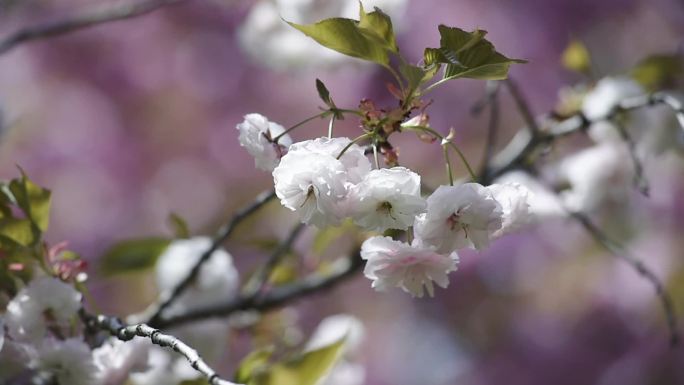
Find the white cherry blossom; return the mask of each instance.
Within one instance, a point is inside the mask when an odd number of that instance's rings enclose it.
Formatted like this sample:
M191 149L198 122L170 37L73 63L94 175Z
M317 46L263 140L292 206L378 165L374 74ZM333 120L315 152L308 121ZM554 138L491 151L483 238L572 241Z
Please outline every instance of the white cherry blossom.
M371 286L380 292L398 286L415 297L423 297L424 287L432 297L434 289L433 282L445 289L448 285L448 273L455 270L458 259L456 252L446 255L437 253L433 247L426 246L417 241L411 245L388 237L376 236L368 239L362 244L361 257L367 261L364 271L364 275L373 281Z
M495 200L490 190L477 183L466 183L458 186L439 186L427 200L427 211L416 218L414 227L417 238L426 245L433 246L440 253L448 253L461 248L472 247L481 250L488 245L493 234L502 228L503 218L503 210L501 204Z
M346 338L344 351L350 353L359 348L364 336L364 327L361 321L356 317L346 314L339 314L330 316L322 320L306 344L305 350L308 351L319 349L337 342L344 338Z
M276 194L280 200L282 205L298 214L302 222L316 226L320 228L330 225L337 225L346 214L341 204L346 197L349 189L354 183L358 183L370 170L370 163L363 153L363 149L346 138L321 138L293 144L273 173ZM337 158L346 145L350 145L341 158Z
M585 149L565 158L559 165L559 175L569 183L570 188L560 193L561 199L569 210L589 212L595 210L608 200L618 201L624 199L632 188L634 173L633 164L630 159L629 151L623 143L605 143Z
M30 366L38 371L46 373L55 377L58 384L81 385L95 385L97 382L96 374L97 368L94 363L91 351L88 345L79 339L73 338L61 341L56 339L48 338L42 343L37 352L37 356L32 361Z
M277 166L283 153L292 142L290 136L286 134L279 138L278 142L274 144L273 139L284 132L286 130L280 125L270 121L264 116L256 113L252 113L244 116L244 121L236 126L239 132L239 138L240 145L246 149L248 153L254 157L256 168L266 171L271 171Z
M148 357L150 346L149 342L143 339L135 339L124 342L114 338L110 338L99 347L95 348L92 352L94 364L97 368L96 377L98 381L98 385L120 385L125 383L128 379L131 373L142 372L147 370L148 366Z
M367 230L381 232L388 229L395 229L406 230L412 225L416 216L425 210L426 204L420 193L420 176L405 167L392 167L394 168L372 170L362 181L351 189L348 204L350 213L356 224Z
M599 81L596 85L584 98L582 104L582 112L589 120L598 120L606 118L617 105L623 100L632 97L642 95L644 92L643 88L635 81L626 77L605 77Z
M232 257L225 249L218 248L201 267L198 276L187 290L183 292L169 308L170 313L200 308L229 300L237 294L239 283L238 273L233 264ZM171 243L159 258L156 267L156 281L159 290L164 291L172 290L185 278L204 252L210 248L212 242L209 237L196 237L189 239L177 240Z
M492 238L497 238L512 232L527 224L531 223L533 216L530 210L530 201L532 193L528 188L521 184L517 183L507 183L503 184L493 184L486 187L492 194L494 198L502 206L503 218L501 229L492 234Z
M39 342L45 335L48 326L59 329L67 328L81 306L81 294L71 286L55 278L43 276L35 278L24 288L20 290L7 306L5 320L9 334L15 341Z

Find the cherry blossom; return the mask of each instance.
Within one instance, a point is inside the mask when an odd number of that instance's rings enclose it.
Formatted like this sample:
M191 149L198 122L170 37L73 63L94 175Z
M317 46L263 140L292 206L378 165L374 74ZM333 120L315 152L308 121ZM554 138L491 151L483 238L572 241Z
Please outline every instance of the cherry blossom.
M198 276L191 285L169 308L170 313L195 309L231 299L237 294L239 283L238 273L233 264L232 257L225 249L217 249L201 267ZM212 242L209 237L194 237L196 238L177 240L172 242L159 258L156 267L156 280L159 290L164 291L173 290L180 282L186 278L192 268L204 252L210 248Z
M414 227L417 237L423 244L435 247L438 253L449 253L458 249L469 247L473 247L480 250L488 245L493 234L502 228L503 220L503 212L501 204L494 198L490 190L477 183L467 183L457 186L439 186L427 200L427 211L417 217Z
M589 120L596 120L605 119L622 100L641 95L645 92L640 85L630 78L624 77L606 77L598 81L596 85L584 98L582 104L582 112Z
M59 330L67 328L81 306L81 294L71 286L55 278L43 276L34 279L13 298L7 306L6 321L9 336L18 341L31 341L35 342L41 340L49 327Z
M528 188L521 184L517 183L508 183L504 184L493 184L486 187L492 194L494 198L502 206L503 218L501 229L492 234L492 238L497 238L510 233L531 222L533 218L530 208L530 201L532 193Z
M458 258L456 253L445 255L437 253L434 248L417 242L411 245L403 242L394 240L390 237L376 236L364 241L361 251L361 257L367 261L363 274L372 281L372 287L380 291L384 291L392 287L399 287L415 297L423 297L425 287L431 297L434 291L433 281L442 288L446 288L449 284L447 273L456 270L456 265Z
M266 171L272 171L277 165L285 150L292 142L290 136L286 134L279 138L277 143L272 140L282 133L286 130L280 125L270 121L265 117L256 113L252 113L244 116L244 121L236 126L239 131L239 138L240 145L246 149L248 153L254 157L256 168Z
M94 363L91 351L89 346L79 339L74 338L63 340L59 340L48 338L41 345L37 351L37 355L31 363L30 366L36 370L55 377L58 384L81 385L94 385L97 383L96 374L97 369Z
M349 189L354 183L358 183L370 170L370 163L363 153L363 149L353 143L347 138L321 138L293 144L278 166L273 172L276 194L280 200L282 205L298 214L303 223L310 224L320 228L330 225L337 225L342 218L346 216L341 204L346 197ZM340 159L336 159L346 146L349 146Z
M395 229L406 230L412 225L416 216L425 210L426 204L420 193L420 176L404 167L396 167L389 169L381 169L373 170L358 184L351 189L349 203L349 211L356 224L367 230L381 232L387 229Z
M96 348L92 351L93 359L95 365L97 369L96 377L98 381L98 385L118 385L123 384L128 380L130 373L141 372L147 370L148 364L148 357L150 346L149 342L142 339L135 339L125 342L113 338L104 342L100 347Z

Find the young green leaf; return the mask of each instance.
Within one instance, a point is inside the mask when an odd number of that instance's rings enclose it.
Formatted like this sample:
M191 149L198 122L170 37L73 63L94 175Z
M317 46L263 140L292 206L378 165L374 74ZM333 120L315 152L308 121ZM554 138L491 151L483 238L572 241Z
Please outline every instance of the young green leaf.
M240 363L236 372L234 380L238 383L243 384L248 384L258 373L266 368L268 362L274 351L274 349L269 347L264 349L259 349L249 353Z
M386 14L376 7L374 11L370 13L366 13L361 2L360 3L360 18L358 26L370 38L374 39L386 49L396 54L399 50L397 45L390 17Z
M579 40L573 39L567 46L562 55L562 63L564 67L570 70L585 74L589 74L591 67L591 60L589 51L583 43Z
M647 57L638 63L630 72L631 77L633 78L649 91L653 91L674 86L684 78L684 55L680 54L659 54Z
M139 271L151 268L154 266L158 258L167 248L171 240L163 238L143 238L123 241L114 245L107 250L100 259L100 268L105 275L112 275Z
M367 14L360 3L360 21L343 18L335 18L325 19L314 24L304 25L288 22L292 26L322 45L326 47L346 55L370 61L389 67L389 53L399 53L390 18L378 8Z
M49 215L51 203L51 192L33 183L22 170L22 177L11 181L9 185L9 189L15 199L17 204L40 232L46 232L49 221Z
M329 372L329 371L340 358L345 341L345 338L335 343L315 350L304 353L296 359L291 361L276 364L272 366L264 373L255 377L249 384L252 385L316 385L321 378Z
M511 59L496 51L492 43L485 39L486 31L478 30L470 33L457 28L439 25L440 38L440 48L426 48L424 55L424 60L426 67L438 64L446 64L444 79L467 78L490 80L501 80L506 78L511 64L518 63L525 63L526 61L518 59Z
M32 222L28 219L20 219L8 217L0 219L0 237L6 241L9 241L21 246L30 246L34 244L39 240L39 236L35 232Z

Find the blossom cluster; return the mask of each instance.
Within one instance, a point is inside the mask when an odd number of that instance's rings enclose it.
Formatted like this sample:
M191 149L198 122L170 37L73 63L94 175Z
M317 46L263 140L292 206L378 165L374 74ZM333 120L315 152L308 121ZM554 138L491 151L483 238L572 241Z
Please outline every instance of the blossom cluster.
M85 385L109 385L122 384L128 379L129 373L145 370L147 365L146 348L136 341L125 344L120 341L108 341L93 350L85 341L78 326L78 312L81 307L82 295L69 284L49 276L37 276L18 292L8 304L4 317L0 317L0 384L29 374L62 384Z
M127 383L138 385L174 385L186 380L196 380L202 376L182 356L138 338L125 342L112 338L93 344L85 336L79 318L83 295L70 284L56 277L41 275L35 277L8 302L4 316L0 316L0 383L12 382L24 378L40 378L62 385L119 385ZM199 271L198 280L186 290L168 310L172 313L194 309L232 298L238 293L238 274L233 264L231 255L223 249L217 249ZM157 286L161 291L173 288L184 278L212 242L207 236L173 241L159 257L155 273ZM168 331L175 336L199 351L205 360L214 361L224 353L230 325L226 320L213 319L195 322Z
M296 213L302 222L320 228L338 225L345 219L350 219L363 230L381 233L387 230L404 230L416 234L410 243L378 235L369 238L362 244L361 257L367 261L364 273L378 290L399 287L416 297L422 297L426 288L429 295L433 295L433 282L444 288L448 286L448 273L455 270L458 260L458 250L465 248L484 249L493 240L529 221L528 189L519 184L498 184L486 186L475 183L466 183L450 186L440 186L426 198L421 193L421 176L406 167L377 168L373 169L364 149L348 138L318 138L290 144L286 152L276 143L266 146L242 139L249 137L268 137L270 128L274 124L257 114L249 114L237 127L240 131L240 142L255 159L257 166L268 160L274 166L272 170L276 194L283 206ZM257 120L258 115L259 125L249 124Z

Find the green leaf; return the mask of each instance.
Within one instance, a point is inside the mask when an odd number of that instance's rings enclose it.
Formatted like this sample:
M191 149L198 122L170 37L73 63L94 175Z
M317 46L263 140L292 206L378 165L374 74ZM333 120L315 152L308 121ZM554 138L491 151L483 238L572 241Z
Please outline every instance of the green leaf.
M394 53L398 53L399 49L397 45L390 17L376 7L374 11L370 13L366 13L361 2L359 2L360 8L360 18L358 26L363 32L367 36L375 41L386 49Z
M345 340L345 338L335 343L321 348L307 352L295 359L290 361L273 365L263 374L255 376L249 385L315 385L334 365L340 359Z
M333 242L351 231L355 230L356 226L350 220L346 220L339 226L332 226L319 230L316 234L312 242L312 252L318 255L322 255Z
M33 183L22 170L22 177L19 179L15 179L10 182L9 188L17 204L40 232L45 232L48 227L51 202L51 192Z
M0 219L0 237L22 246L29 246L35 244L39 238L35 234L32 222L28 219L20 219L8 217Z
M589 51L583 43L577 39L573 39L568 45L564 51L561 60L564 67L570 70L586 74L590 72L591 66L591 60Z
M114 245L105 252L100 260L100 268L105 275L112 275L140 271L154 267L159 255L165 251L172 240L161 238L143 238L123 241Z
M168 221L172 228L176 238L186 239L190 237L190 232L187 223L184 218L179 215L175 213L171 213L169 216Z
M208 380L206 378L202 377L197 377L199 378L188 380L184 380L179 383L179 385L210 385Z
M325 85L321 80L317 78L316 81L316 86L319 96L327 106L331 107L335 105L330 97L330 95L329 91Z
M496 51L493 45L484 38L487 32L482 30L477 30L473 32L467 32L457 28L439 25L440 38L440 48L426 48L424 55L424 59L426 67L438 64L447 64L443 79L466 78L489 80L501 80L507 77L510 65L516 63L525 63L526 61L518 59L511 59Z
M346 55L370 61L389 67L389 53L399 53L390 18L378 8L367 14L360 3L360 21L344 18L335 18L325 19L314 24L304 25L288 22L292 26L322 45L326 47Z
M684 55L680 54L660 54L649 56L641 61L631 70L630 75L644 87L650 91L653 91L674 86L679 78L680 81L684 75Z
M238 383L245 384L249 383L256 374L265 369L271 356L272 356L274 349L270 347L268 348L255 350L247 355L240 363L236 371L234 380Z

